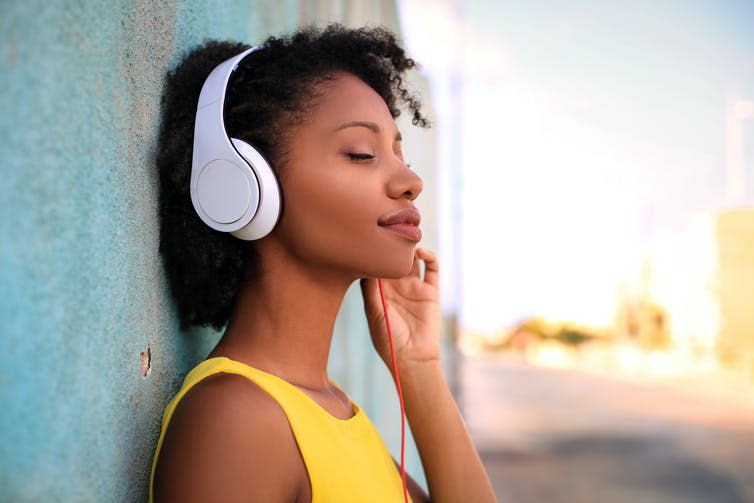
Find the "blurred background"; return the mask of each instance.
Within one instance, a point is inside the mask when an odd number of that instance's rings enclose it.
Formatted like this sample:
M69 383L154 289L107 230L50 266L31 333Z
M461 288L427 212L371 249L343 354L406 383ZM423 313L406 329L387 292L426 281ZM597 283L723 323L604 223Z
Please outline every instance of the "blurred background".
M440 248L453 273L445 276L445 310L457 313L464 348L513 347L529 359L555 365L568 363L574 355L554 350L538 351L536 342L561 329L571 330L572 346L589 341L625 342L644 350L640 355L625 348L613 351L621 370L662 372L663 364L646 362L643 354L658 349L673 368L665 373L696 372L724 366L754 367L754 310L747 308L753 299L754 151L754 4L742 2L717 5L627 2L544 2L535 6L520 2L427 2L407 0L401 3L407 42L429 77L438 116L441 230ZM446 223L452 223L453 233L443 232Z
M754 502L754 247L754 6L753 2L547 1L540 2L403 0L399 2L406 42L427 75L437 116L439 244L444 269L443 308L456 330L460 401L502 501Z
M424 246L438 251L442 262L443 358L447 377L501 502L711 502L754 503L754 16L754 2L647 1L339 0L76 0L58 2L0 1L0 142L3 179L0 198L0 501L143 501L162 412L188 371L206 356L223 333L204 328L181 333L158 253L157 189L154 158L163 77L187 51L209 37L254 43L310 23L382 24L395 31L422 68L409 77L434 125L421 131L400 117L405 154L426 183L418 204L423 214ZM392 378L372 350L358 288L350 290L337 320L330 362L330 374L373 419L394 455L399 457L400 417ZM409 441L408 471L426 487L416 447Z

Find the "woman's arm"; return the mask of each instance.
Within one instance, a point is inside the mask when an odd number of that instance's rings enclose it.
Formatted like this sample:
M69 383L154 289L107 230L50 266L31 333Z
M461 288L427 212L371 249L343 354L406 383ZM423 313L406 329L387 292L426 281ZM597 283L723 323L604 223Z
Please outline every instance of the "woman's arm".
M474 501L479 502L496 501L489 479L447 385L439 363L429 363L410 369L406 367L401 371L401 380L406 411L414 438L420 455L428 483L431 501L438 502Z
M496 500L491 484L443 375L440 358L439 268L435 254L417 247L412 271L405 278L382 281L408 419L422 462L429 487L430 497L433 502L456 501L492 502ZM383 361L392 368L386 327L377 280L369 279L361 283L367 317L374 346ZM423 279L419 270L420 259L426 265Z

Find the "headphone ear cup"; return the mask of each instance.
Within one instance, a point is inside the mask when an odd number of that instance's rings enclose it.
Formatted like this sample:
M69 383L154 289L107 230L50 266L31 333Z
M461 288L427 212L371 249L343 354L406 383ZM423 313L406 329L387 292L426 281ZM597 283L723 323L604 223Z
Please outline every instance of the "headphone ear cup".
M281 204L281 193L278 181L268 161L251 145L233 137L231 141L237 151L250 167L259 187L259 201L257 211L249 222L239 229L231 232L234 236L244 240L254 240L262 238L271 232L279 219Z
M219 226L231 224L240 219L250 211L255 213L258 203L259 191L256 180L243 159L216 159L210 162L198 171L192 192L192 198L196 209L203 218L211 227L222 230Z

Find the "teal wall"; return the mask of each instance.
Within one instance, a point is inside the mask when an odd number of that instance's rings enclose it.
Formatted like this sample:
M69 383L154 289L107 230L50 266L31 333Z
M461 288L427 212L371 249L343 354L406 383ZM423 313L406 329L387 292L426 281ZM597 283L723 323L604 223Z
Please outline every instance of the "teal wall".
M158 253L157 185L153 160L163 77L185 50L210 37L256 42L268 34L289 31L310 18L358 20L371 12L367 2L343 2L336 13L327 10L339 2L287 1L84 1L53 2L24 0L0 2L0 152L2 180L0 187L0 445L0 501L144 501L149 470L163 408L189 369L205 357L219 336L208 329L180 333ZM395 391L386 370L373 354L357 294L350 293L338 320L331 364L332 375L374 419L397 458L400 427ZM393 2L379 2L379 12L397 27ZM410 472L421 479L421 468L414 449L408 455ZM151 352L151 374L141 375L141 353Z

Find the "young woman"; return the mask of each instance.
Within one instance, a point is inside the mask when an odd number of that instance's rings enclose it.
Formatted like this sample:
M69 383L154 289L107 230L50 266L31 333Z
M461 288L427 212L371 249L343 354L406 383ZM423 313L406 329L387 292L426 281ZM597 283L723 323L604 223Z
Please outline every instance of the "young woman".
M438 264L434 254L416 246L421 237L418 214L412 203L422 190L422 181L403 160L400 134L394 122L400 101L412 112L414 125L426 126L418 101L404 88L403 74L415 65L385 29L347 29L336 24L320 30L306 28L289 37L272 37L240 61L225 92L224 122L228 135L253 145L269 162L279 183L283 210L270 234L250 242L207 227L197 215L189 195L196 102L205 79L216 66L249 48L241 44L211 41L190 53L168 77L158 158L161 181L161 251L182 324L228 327L209 357L194 368L166 410L150 482L150 502L403 502L405 492L397 466L365 413L327 377L327 363L336 315L348 286L359 279L373 344L382 361L393 368L377 277L381 278L407 413L428 482L429 496L410 478L407 483L411 501L495 501L491 486L441 371L439 339Z

